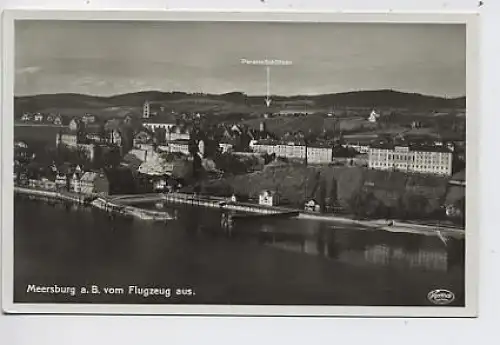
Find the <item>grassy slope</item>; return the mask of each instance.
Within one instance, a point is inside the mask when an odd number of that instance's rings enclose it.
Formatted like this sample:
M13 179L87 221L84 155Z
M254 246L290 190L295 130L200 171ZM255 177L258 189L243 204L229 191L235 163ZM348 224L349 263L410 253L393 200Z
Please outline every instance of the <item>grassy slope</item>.
M337 182L337 199L344 205L352 196L356 192L365 187L373 190L374 194L388 206L394 205L399 197L406 193L410 193L425 196L429 201L429 207L436 207L440 205L445 195L447 179L442 177L413 175L406 174L399 172L386 172L354 167L320 167L286 166L263 169L263 171L250 174L235 176L220 180L207 182L206 191L212 193L221 192L227 194L233 192L255 198L263 190L268 189L278 191L284 200L290 204L301 205L306 197L311 199L314 187L316 174L318 170L326 184L327 197L329 196L334 178Z

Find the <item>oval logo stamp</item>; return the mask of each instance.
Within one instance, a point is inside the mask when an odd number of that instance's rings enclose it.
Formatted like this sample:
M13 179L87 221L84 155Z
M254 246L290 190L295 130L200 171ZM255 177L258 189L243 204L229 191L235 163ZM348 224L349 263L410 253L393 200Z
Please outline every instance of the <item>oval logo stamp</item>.
M455 299L455 296L453 292L443 289L435 289L437 290L430 291L427 296L428 300L434 304L439 305L444 305L452 303Z

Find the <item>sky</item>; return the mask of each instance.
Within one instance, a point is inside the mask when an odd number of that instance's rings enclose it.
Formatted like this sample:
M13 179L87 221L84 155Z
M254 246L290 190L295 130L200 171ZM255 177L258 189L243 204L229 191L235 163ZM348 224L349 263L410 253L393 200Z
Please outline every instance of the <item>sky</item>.
M307 95L366 90L387 89L447 97L465 96L466 52L466 25L450 24L393 24L337 23L163 22L31 21L18 21L15 27L15 92L16 96L66 92L105 96L148 90L214 93L243 92L252 95L265 95L267 87L265 67L240 64L242 59L277 59L293 61L291 66L273 66L270 70L270 93L274 95Z

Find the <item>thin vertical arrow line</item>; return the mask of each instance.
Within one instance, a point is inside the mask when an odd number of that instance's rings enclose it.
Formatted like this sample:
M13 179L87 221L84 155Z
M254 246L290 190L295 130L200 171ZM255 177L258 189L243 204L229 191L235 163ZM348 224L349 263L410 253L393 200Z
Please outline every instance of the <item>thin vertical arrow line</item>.
M270 95L270 65L266 66L266 80L267 84L266 91L266 103L267 107L269 107L271 102Z

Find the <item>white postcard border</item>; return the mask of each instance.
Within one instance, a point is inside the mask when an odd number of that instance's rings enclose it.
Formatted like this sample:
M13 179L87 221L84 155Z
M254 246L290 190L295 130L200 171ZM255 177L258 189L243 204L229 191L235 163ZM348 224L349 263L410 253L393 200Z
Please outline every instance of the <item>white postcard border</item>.
M442 13L428 12L374 12L260 11L216 11L212 10L180 11L137 11L133 10L105 11L27 10L7 10L3 12L2 35L2 86L1 151L2 163L1 178L2 280L2 308L5 313L46 314L81 314L188 315L249 316L327 316L418 317L477 317L479 273L479 126L480 122L479 95L479 15L475 12L446 12ZM272 22L407 23L420 23L467 24L467 55L466 88L467 114L466 179L467 183L466 198L466 236L465 291L466 307L370 307L348 306L258 306L222 305L160 305L72 304L26 304L13 302L14 259L13 183L12 179L13 141L14 57L14 20L104 20L165 21L233 21Z

